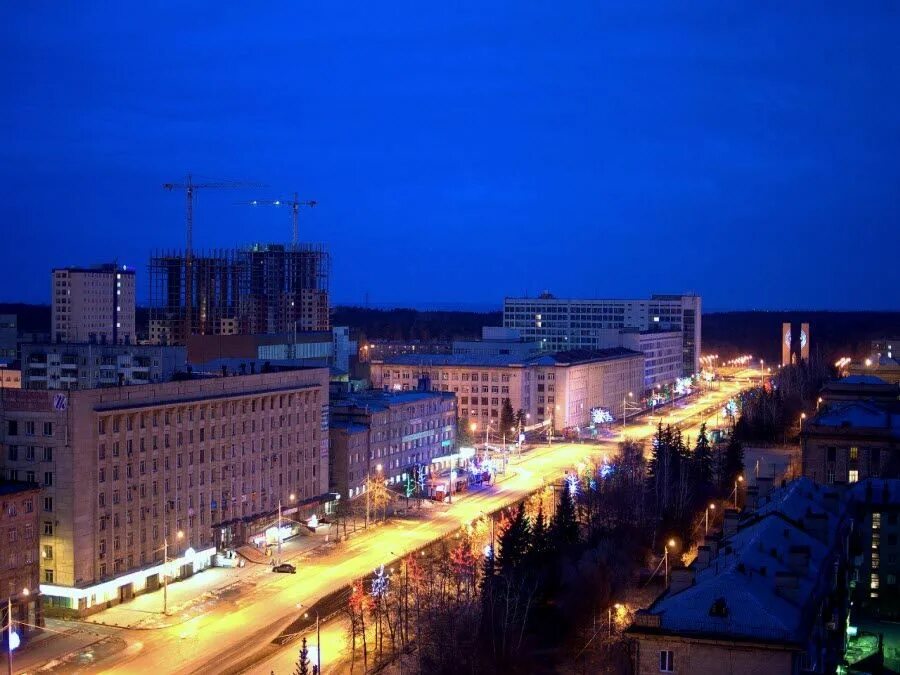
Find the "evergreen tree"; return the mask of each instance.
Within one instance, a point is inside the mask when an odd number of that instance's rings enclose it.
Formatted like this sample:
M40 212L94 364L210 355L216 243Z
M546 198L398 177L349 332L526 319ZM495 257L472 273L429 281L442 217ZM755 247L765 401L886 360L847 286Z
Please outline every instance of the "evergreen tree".
M578 523L576 519L574 500L568 481L565 480L551 527L551 539L554 547L563 548L577 543L579 539Z
M724 476L726 479L726 487L731 486L739 475L743 474L744 468L744 453L742 445L733 434L726 448L724 455Z
M302 640L302 644L295 670L294 675L309 675L309 660L306 640L305 636Z
M700 428L693 454L692 461L693 477L695 488L704 501L711 494L713 483L713 458L711 449L707 434L705 422Z
M501 575L508 576L520 568L530 547L531 541L531 529L529 521L525 513L525 507L524 502L519 504L516 514L500 536L499 541L499 550L496 556L496 566Z
M509 398L503 398L500 416L500 433L501 437L505 436L509 441L516 433L511 429L514 429L516 425L515 415Z
M533 568L539 568L550 553L549 531L549 527L544 516L543 510L541 505L539 505L532 529L532 545L528 556L534 561Z

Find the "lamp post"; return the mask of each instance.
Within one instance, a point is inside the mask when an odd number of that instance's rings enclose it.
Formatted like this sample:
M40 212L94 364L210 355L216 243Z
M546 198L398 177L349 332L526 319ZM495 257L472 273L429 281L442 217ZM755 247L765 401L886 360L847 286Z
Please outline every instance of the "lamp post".
M705 534L708 534L709 524L709 514L710 510L715 510L715 503L710 503L707 507L705 511Z
M7 643L8 651L8 674L13 675L12 653L16 647L13 643L13 625L12 602L13 597L11 593L8 599L7 604ZM27 597L31 594L28 588L23 588L20 595Z
M738 484L744 481L743 475L738 475L735 481L734 486L733 493L734 501L734 508L737 509L738 507Z
M281 564L282 546L282 503L280 498L278 504L277 540L277 564ZM292 492L289 496L290 501L292 504L296 497Z
M799 423L799 432L802 437L802 428L803 422L806 418L807 417L805 413L801 413Z
M764 388L764 360L760 358L759 364L760 362L760 386Z
M316 649L317 671L320 675L322 673L321 664L321 651L320 628L320 617L317 610L313 610L316 617ZM297 607L302 609L305 606L301 603L297 603ZM304 618L308 618L308 611L304 611Z
M608 637L611 638L612 634L612 620L613 622L612 613L613 608L618 611L621 606L619 603L616 603L608 608L608 620L609 628Z
M628 408L627 399L629 398L633 398L633 392L628 392L627 396L623 395L623 430L627 426L626 417Z
M163 575L163 588L164 592L163 599L163 614L168 616L167 599L168 575L168 539L165 535L163 549L164 554ZM176 534L176 541L182 539L184 536L184 532L179 530Z
M674 539L669 539L664 548L665 579L665 587L668 587L669 570L668 553L669 547L675 548L674 547L676 543Z

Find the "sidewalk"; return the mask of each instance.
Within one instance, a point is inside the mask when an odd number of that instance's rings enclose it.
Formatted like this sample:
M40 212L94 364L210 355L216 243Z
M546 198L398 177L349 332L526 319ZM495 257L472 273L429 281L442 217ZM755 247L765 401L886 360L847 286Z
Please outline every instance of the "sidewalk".
M228 568L212 567L197 573L190 578L170 583L168 587L168 615L163 614L163 589L140 595L128 602L110 608L84 618L79 622L107 626L134 629L159 629L178 625L209 611L220 602L237 599L246 590L256 587L276 575L271 570L270 564L257 564L248 562L244 567ZM305 536L298 536L284 542L282 546L282 559L299 565L298 561L310 555L318 548L328 546L325 534L312 534Z

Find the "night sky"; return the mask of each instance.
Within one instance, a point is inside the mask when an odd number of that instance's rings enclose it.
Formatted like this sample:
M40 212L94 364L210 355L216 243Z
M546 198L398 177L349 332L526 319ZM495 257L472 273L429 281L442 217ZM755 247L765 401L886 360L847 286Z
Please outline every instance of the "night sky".
M260 181L269 189L201 192L196 203L195 247L229 246L291 237L289 212L245 207L240 201L293 194L320 201L319 208L302 214L302 235L328 245L333 257L332 290L334 302L482 307L499 306L504 295L536 294L643 297L652 292L700 292L707 308L900 308L900 3L567 1L434 3L360 2L219 3L183 3L5 2L0 10L4 140L0 147L4 263L0 267L0 301L49 302L50 267L116 259L139 269L139 302L146 299L146 266L152 248L184 246L183 196L160 187L191 172L203 178Z

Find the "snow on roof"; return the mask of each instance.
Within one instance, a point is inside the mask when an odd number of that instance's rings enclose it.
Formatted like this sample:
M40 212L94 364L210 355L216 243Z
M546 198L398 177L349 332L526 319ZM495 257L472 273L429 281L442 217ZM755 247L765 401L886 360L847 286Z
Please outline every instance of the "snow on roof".
M884 385L889 383L879 377L872 375L849 375L849 376L842 378L837 382L840 384L855 384L878 385Z
M529 356L510 354L404 354L385 357L380 361L386 365L440 366L458 366L497 367L539 365L544 366L567 365L590 362L602 361L643 356L641 352L617 347L606 349L576 349Z
M685 589L664 595L649 608L650 613L658 616L660 630L682 633L720 634L739 638L784 641L803 641L808 633L808 604L821 597L823 580L828 576L826 565L831 555L831 547L805 531L801 518L812 513L827 513L825 502L826 490L805 479L800 479L777 491L764 508L753 514L735 534L721 544L718 554L703 569L694 563L694 583ZM792 551L808 552L808 562L791 564ZM778 588L780 576L797 584L787 592ZM834 537L839 525L836 521L825 530Z
M877 429L893 429L900 433L900 415L892 414L888 408L871 401L854 401L839 405L831 406L825 409L814 418L813 424L817 426L846 427Z

